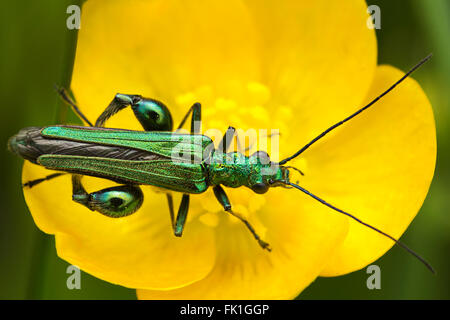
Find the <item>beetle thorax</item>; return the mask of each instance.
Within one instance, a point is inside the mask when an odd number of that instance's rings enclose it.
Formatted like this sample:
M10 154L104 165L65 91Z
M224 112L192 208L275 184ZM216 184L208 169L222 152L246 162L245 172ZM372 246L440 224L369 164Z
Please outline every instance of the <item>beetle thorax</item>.
M273 168L270 163L263 163L259 158L252 156L248 157L238 152L222 153L216 150L212 156L208 167L209 181L210 185L216 185L220 184L228 187L235 188L243 186L251 188L258 184L268 184L268 181L277 177L279 168Z
M216 185L220 184L228 187L235 188L242 186L247 185L247 181L252 169L249 165L249 158L239 152L223 153L216 150L212 156L208 167L209 173L209 181L211 185Z

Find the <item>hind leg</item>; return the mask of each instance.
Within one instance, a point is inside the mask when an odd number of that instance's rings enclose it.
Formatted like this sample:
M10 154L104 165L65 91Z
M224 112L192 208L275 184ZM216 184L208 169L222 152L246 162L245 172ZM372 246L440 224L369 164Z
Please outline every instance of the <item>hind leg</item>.
M93 125L82 112L78 107L76 103L70 98L69 94L65 88L61 87L58 87L55 83L55 89L62 100L67 104L72 107L73 111L84 121L90 126L94 126ZM67 174L65 173L54 173L42 178L37 179L29 181L28 181L21 186L23 187L27 187L31 188L43 182L51 180L55 178Z
M138 186L130 185L123 185L107 188L91 193L87 193L82 184L80 175L72 175L73 196L72 197L73 201L78 203L93 211L96 211L111 218L118 218L130 215L136 212L141 206L143 202L143 194L141 190Z
M66 89L62 87L59 87L55 85L55 88L57 92L65 103L72 107L73 111L83 120L90 126L94 126L93 125L81 111L78 107L76 103L71 99Z

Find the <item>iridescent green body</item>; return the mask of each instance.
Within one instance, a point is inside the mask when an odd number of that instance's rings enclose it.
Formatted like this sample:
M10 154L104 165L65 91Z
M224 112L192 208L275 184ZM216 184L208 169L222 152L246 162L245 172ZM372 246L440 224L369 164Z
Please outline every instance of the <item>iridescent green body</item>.
M223 185L232 188L237 188L243 186L251 188L260 184L268 185L270 181L276 181L287 178L288 172L281 167L272 165L269 161L263 161L268 158L264 158L254 155L248 157L239 152L222 153L218 152L214 152L212 155L211 161L208 167L210 185Z
M223 153L216 151L210 138L203 135L185 134L169 132L148 132L112 129L66 126L52 126L41 129L41 135L46 138L61 139L98 145L115 146L137 149L145 152L154 157L150 160L131 160L108 158L96 156L66 155L42 155L37 158L37 163L49 169L71 172L100 177L127 183L150 185L185 193L201 193L207 190L209 186L222 185L234 188L245 186L251 188L259 183L268 184L269 179L278 180L284 177L285 172L282 168L277 166L272 168L270 163L262 163L260 157L248 157L239 152Z

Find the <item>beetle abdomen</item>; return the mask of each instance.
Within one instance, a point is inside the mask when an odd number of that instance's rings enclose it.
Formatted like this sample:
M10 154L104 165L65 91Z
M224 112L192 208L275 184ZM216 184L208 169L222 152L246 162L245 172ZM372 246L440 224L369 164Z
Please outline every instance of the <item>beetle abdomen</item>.
M52 138L44 137L41 133L42 128L38 127L29 127L21 130L16 135L9 139L8 146L10 150L23 158L37 164L37 159L43 155L71 155L91 157L97 157L127 160L153 160L161 157L157 155L140 150L129 148L74 141L68 139Z

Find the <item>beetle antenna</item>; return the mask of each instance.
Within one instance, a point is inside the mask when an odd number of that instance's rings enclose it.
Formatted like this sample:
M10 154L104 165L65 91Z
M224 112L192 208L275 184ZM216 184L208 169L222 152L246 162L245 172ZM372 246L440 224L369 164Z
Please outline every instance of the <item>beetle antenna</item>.
M433 56L430 54L423 59L412 68L402 77L390 87L385 91L365 106L360 109L343 120L333 125L321 133L293 155L280 161L278 165L282 165L295 158L328 133L343 124L356 116L362 112L367 109L393 89L404 80L412 73L421 66Z
M303 176L304 176L304 173L299 169L295 167L291 166L285 166L285 168L292 169L298 172Z
M351 218L361 224L379 233L395 242L399 246L406 250L409 253L415 257L420 261L434 274L436 273L432 266L423 258L418 254L401 242L388 234L362 221L351 214L344 211L334 206L305 189L298 185L290 182L282 182L293 187L303 192L309 196L320 202L326 206Z

